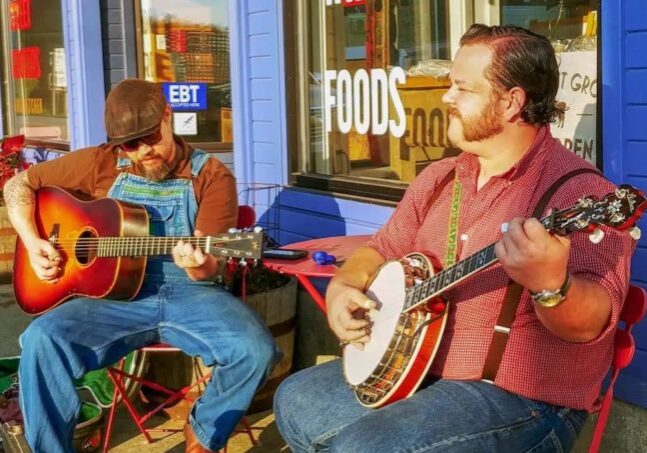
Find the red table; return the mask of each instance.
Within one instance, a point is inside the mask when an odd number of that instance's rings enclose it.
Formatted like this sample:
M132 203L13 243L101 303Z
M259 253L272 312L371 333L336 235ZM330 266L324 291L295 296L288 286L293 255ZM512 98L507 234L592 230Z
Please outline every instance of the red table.
M340 267L336 265L318 265L312 258L313 253L320 250L336 257L337 263L345 261L355 249L363 245L370 239L372 235L356 235L354 236L342 236L314 239L291 244L281 247L287 249L303 249L309 252L308 256L297 260L275 259L263 259L263 265L270 269L296 277L300 283L321 309L325 312L325 300L321 293L315 288L310 279L315 278L332 278Z

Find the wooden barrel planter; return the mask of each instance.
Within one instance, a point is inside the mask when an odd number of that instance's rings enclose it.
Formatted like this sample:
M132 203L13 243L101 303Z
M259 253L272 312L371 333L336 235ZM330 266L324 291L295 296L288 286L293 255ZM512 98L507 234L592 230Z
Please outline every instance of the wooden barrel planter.
M266 382L259 390L253 400L248 413L253 413L268 410L272 407L273 396L278 385L292 372L296 319L297 285L296 279L292 278L285 286L272 290L251 295L247 297L247 302L260 316L265 322L273 336L276 344L283 354L281 361L277 364Z
M277 364L265 384L260 388L252 402L248 413L254 413L270 409L272 405L273 395L279 384L291 373L293 362L296 315L297 289L297 283L296 279L291 278L288 283L278 288L253 294L247 295L247 304L257 312L272 334L275 342L283 354L281 361ZM178 389L195 381L211 370L203 365L201 360L191 358L182 352L150 354L149 359L149 365L145 376L167 387ZM168 415L176 419L186 419L191 406L183 400L173 407L164 410ZM159 403L162 399L149 389L142 388L144 398L154 404Z
M17 235L10 222L9 219L6 206L0 206L0 283L7 283L11 282L11 278L14 258L15 244Z

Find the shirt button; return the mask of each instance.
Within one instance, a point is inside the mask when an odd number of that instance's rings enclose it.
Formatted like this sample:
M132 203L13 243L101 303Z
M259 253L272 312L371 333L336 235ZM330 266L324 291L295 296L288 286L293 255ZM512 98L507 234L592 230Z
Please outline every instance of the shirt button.
M464 233L460 236L461 241L467 241L468 239L468 235Z

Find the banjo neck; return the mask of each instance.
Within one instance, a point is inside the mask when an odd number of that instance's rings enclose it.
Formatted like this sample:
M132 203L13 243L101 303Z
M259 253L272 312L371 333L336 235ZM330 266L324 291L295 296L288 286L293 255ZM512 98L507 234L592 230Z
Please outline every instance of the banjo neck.
M498 260L494 252L495 243L493 243L464 259L440 271L419 284L407 289L403 311L407 312L417 308L431 298L433 298L454 287L467 278L497 262Z

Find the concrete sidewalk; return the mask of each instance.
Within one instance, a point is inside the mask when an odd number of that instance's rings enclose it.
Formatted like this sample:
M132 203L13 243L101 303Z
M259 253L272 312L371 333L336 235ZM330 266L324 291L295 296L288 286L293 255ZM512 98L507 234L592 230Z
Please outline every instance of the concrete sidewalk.
M183 453L185 449L183 433L175 433L159 439L152 444L147 444L145 437L141 435L125 410L120 408L117 415L109 452L116 453L139 453L143 452L160 453L164 452L177 453ZM266 453L288 452L289 450L277 430L272 411L267 411L249 417L258 445L254 447L247 433L237 433L230 438L227 448L227 453L241 453L245 452ZM169 420L160 416L153 418L148 426L153 426L167 428L179 428L183 427L183 422L178 420ZM163 432L157 434L163 436Z

